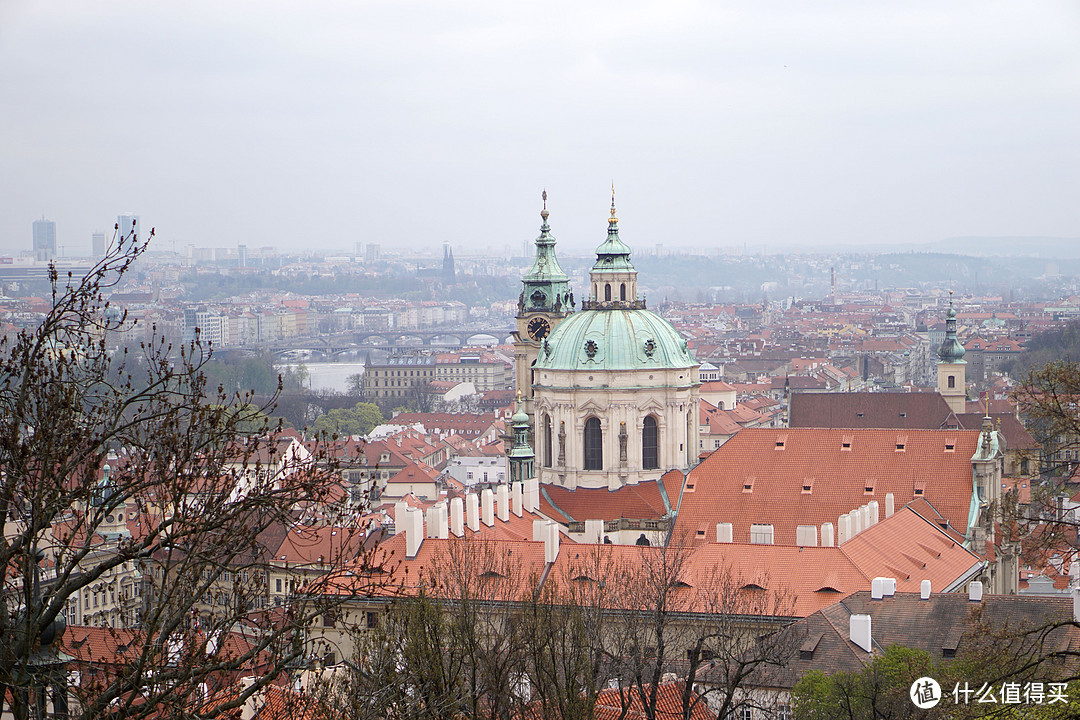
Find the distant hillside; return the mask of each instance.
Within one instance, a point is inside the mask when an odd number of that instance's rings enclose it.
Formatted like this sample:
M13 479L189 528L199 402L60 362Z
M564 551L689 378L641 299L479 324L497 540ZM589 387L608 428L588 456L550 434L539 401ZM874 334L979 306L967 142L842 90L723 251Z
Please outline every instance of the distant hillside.
M1037 237L955 237L921 246L923 249L950 253L979 256L1032 257L1050 259L1073 259L1080 258L1080 238Z

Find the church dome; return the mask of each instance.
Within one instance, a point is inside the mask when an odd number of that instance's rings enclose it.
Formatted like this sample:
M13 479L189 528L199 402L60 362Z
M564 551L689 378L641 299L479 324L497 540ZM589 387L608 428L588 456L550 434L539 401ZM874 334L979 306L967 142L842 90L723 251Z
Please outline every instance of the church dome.
M598 309L576 312L560 323L542 345L535 367L539 369L560 370L598 370L669 369L691 368L697 365L692 356L686 342L667 321L651 311L643 309Z

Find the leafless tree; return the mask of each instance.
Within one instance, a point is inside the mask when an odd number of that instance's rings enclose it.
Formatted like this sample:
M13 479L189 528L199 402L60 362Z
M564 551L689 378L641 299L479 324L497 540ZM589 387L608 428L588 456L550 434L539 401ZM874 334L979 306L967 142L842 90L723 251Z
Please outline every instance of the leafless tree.
M242 694L214 706L214 714L239 705L286 670L307 661L302 629L325 608L296 600L277 608L267 608L267 549L295 520L297 507L321 502L333 486L333 469L280 453L281 443L249 397L207 387L201 369L211 352L198 341L174 349L159 338L142 344L138 353L110 352L107 338L130 322L105 299L148 247L133 233L115 237L109 252L85 277L61 276L51 267L51 308L39 325L0 340L0 566L5 571L0 596L0 699L9 698L15 718L39 716L47 709L90 717L188 716L199 713L199 701L245 672L259 675ZM66 674L57 654L67 620L100 599L117 613L96 618L108 631L126 638L124 659L94 681L72 689L77 703L66 709L69 693L60 689ZM262 423L258 433L249 433L252 423Z

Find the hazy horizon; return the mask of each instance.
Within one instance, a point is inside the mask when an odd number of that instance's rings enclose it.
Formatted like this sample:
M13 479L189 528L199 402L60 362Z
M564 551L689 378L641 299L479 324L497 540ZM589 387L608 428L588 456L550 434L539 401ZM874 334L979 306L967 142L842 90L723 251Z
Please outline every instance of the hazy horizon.
M553 233L568 254L587 254L603 239L613 179L623 236L632 247L799 247L923 243L968 236L1080 237L1075 199L1080 191L1080 8L1069 2L868 5L856 2L719 4L690 2L548 3L541 6L485 2L190 2L182 4L9 0L0 6L0 254L30 250L32 222L44 216L57 223L57 242L69 256L89 251L91 232L110 231L118 213L130 211L159 230L158 248L276 246L281 253L317 248L351 250L357 242L416 249L449 242L461 252L521 246L538 232L541 189L547 188Z

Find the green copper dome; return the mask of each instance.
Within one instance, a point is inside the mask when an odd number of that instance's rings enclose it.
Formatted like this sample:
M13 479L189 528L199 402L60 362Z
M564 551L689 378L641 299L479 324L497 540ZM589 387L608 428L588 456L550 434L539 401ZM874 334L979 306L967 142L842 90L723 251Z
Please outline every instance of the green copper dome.
M642 309L598 309L577 312L559 324L543 344L535 364L536 369L576 370L683 369L697 366L686 342L667 321L651 311Z

